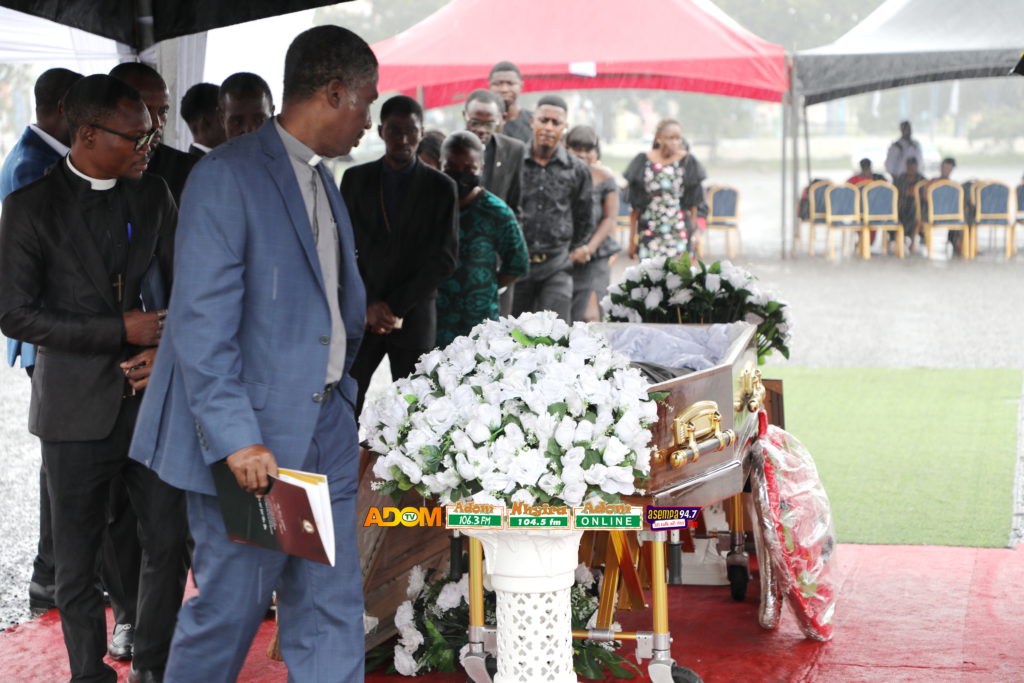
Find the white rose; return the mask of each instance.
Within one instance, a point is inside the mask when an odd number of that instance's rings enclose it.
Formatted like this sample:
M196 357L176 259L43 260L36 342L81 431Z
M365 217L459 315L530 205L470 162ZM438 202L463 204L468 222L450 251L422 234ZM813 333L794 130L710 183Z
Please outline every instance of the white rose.
M577 464L564 464L561 477L564 484L566 485L582 483L585 479L585 471Z
M412 601L406 600L400 604L395 614L394 621L396 628L400 629L414 624L413 606Z
M518 489L511 497L511 503L522 503L529 506L533 505L536 499L536 497L526 489Z
M674 291L680 288L683 284L683 280L681 276L675 273L670 273L666 275L665 286L669 291Z
M462 453L458 453L455 458L456 466L459 475L465 480L477 479L477 470L475 466L469 462L466 455Z
M450 436L455 450L461 453L465 453L475 448L474 442L470 439L464 431L457 429L451 432Z
M569 449L562 457L563 466L579 466L583 461L585 457L585 448L578 446L576 446Z
M634 287L630 292L630 298L636 301L643 301L651 290L647 287Z
M631 443L637 439L641 432L647 431L641 425L639 413L633 410L627 410L620 418L615 427L615 432L623 443Z
M594 434L594 424L587 420L581 420L576 427L575 434L572 439L573 443L590 443Z
M612 436L608 438L602 458L605 465L612 467L619 465L629 455L630 451L622 442L619 438Z
M539 449L531 449L520 452L513 458L507 471L509 476L522 486L535 486L539 478L547 469L547 459Z
M484 423L477 419L472 419L466 426L465 431L468 437L474 442L478 444L486 442L491 438L491 430Z
M551 311L543 311L538 313L526 314L519 317L517 321L517 325L522 332L528 336L535 338L538 337L551 336L556 327L557 315Z
M601 485L602 490L608 493L618 493L626 495L632 494L635 490L634 483L634 479L631 468L627 467L611 467L606 473L606 479Z
M580 483L566 484L561 493L561 498L570 506L577 506L581 504L586 491L586 485L581 482Z
M424 588L426 572L420 565L416 565L410 570L407 591L407 597L414 600Z
M705 288L712 293L717 293L721 287L721 275L708 273L706 277L705 282Z
M549 472L542 475L537 482L537 486L545 493L550 496L554 496L558 491L561 484L557 476Z
M668 305L673 305L682 306L692 300L693 296L692 290L688 289L677 289L670 297L668 301Z
M584 471L584 479L588 484L600 486L604 483L608 476L608 472L609 468L600 463L598 463L593 465L588 469Z
M501 425L502 419L502 414L500 408L490 404L482 403L477 406L475 413L475 417L484 424L491 430L497 429Z
M506 493L512 489L514 485L514 481L507 473L494 471L484 474L479 477L480 484L485 491Z
M628 266L624 271L623 276L625 281L630 282L634 282L639 281L641 274L640 269L636 266Z
M406 651L401 645L395 645L394 660L395 667L398 673L404 676L415 676L418 669L418 665L413 656Z
M510 445L518 449L525 445L525 436L521 428L515 423L515 422L511 422L504 427L504 435Z
M420 466L411 459L398 453L391 453L389 457L393 466L397 466L406 476L412 484L417 484L421 481L423 474Z
M660 287L653 287L643 300L645 308L650 309L658 308L663 298L663 293Z
M426 354L422 355L416 365L416 371L423 374L430 374L436 367L444 355L442 351L438 349L435 349Z
M554 436L556 441L563 449L567 449L571 447L576 429L576 423L569 417L565 415L559 423Z
M592 572L586 564L580 563L577 567L574 573L574 577L575 583L584 585L586 587L592 586L595 580Z
M402 647L410 654L414 654L424 641L424 637L422 633L411 624L399 629Z
M441 590L437 599L437 606L444 611L452 610L458 607L463 599L459 584L460 583L452 582L445 585Z

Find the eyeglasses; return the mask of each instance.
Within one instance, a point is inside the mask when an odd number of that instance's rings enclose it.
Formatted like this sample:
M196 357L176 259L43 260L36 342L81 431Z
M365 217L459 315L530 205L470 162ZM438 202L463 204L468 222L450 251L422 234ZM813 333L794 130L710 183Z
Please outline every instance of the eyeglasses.
M149 145L152 141L157 132L155 128L140 136L134 136L94 123L90 124L90 126L121 137L132 142L134 146L134 150L138 151Z
M467 119L467 127L472 128L488 129L491 130L496 129L498 125L498 121L483 121L473 118Z

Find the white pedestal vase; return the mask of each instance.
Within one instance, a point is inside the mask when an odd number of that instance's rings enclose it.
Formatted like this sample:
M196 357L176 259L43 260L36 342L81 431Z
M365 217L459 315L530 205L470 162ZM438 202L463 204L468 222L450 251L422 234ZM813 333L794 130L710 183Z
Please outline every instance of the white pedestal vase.
M577 683L573 662L570 591L578 561L578 550L582 531L523 531L506 529L493 531L465 530L466 535L479 539L484 549L484 566L496 594L497 610L497 672L493 683Z

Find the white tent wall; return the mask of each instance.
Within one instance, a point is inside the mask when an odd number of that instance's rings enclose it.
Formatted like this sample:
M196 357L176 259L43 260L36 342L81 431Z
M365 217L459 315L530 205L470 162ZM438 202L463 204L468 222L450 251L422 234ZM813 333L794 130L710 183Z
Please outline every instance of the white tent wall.
M185 92L193 85L203 81L206 60L207 40L207 33L203 32L160 42L143 52L141 56L141 61L154 65L164 78L171 94L170 101L171 108L164 137L164 143L183 151L187 150L192 141L192 135L187 125L179 114L180 101Z

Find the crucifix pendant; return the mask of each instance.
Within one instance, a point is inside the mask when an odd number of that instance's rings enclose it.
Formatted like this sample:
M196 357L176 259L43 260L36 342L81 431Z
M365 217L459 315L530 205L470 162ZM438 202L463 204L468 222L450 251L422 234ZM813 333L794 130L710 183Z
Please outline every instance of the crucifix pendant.
M112 286L115 292L115 298L118 303L123 302L124 286L124 279L122 274L118 274L112 282Z

